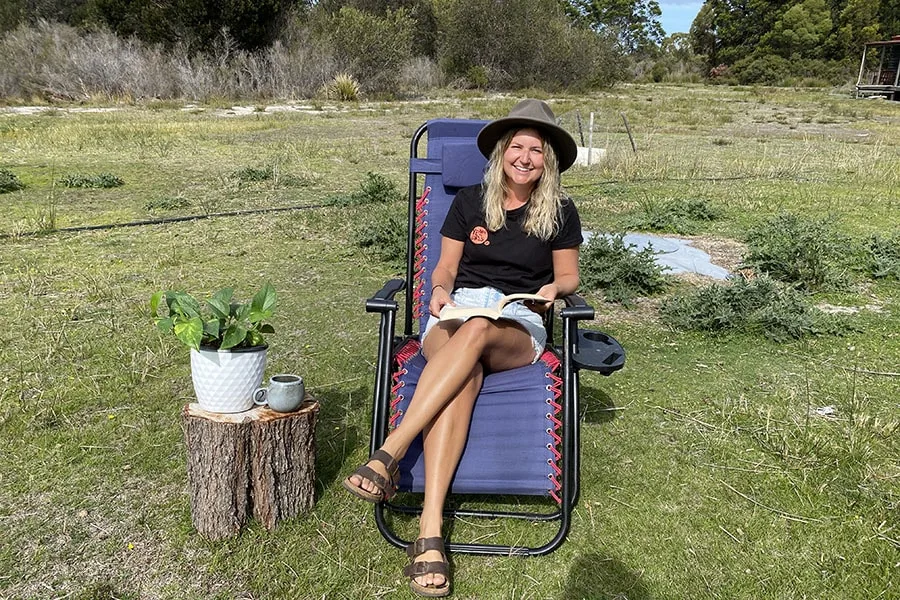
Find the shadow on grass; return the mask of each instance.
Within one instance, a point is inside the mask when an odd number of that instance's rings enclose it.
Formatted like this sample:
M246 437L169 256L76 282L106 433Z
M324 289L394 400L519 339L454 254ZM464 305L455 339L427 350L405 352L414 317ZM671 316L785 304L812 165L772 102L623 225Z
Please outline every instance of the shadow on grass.
M349 456L360 446L366 446L369 441L369 428L362 430L356 422L358 413L368 411L371 393L367 387L362 386L351 390L333 388L316 390L315 395L320 405L316 437L317 454L316 459L316 474L320 492L328 487L352 468L344 464Z
M616 559L596 553L577 556L570 569L562 597L563 600L651 600L653 597L643 585L640 574L632 571L625 565Z
M602 424L610 421L616 418L618 411L614 402L610 396L604 391L597 387L588 387L582 379L581 384L581 406L584 422L592 424Z

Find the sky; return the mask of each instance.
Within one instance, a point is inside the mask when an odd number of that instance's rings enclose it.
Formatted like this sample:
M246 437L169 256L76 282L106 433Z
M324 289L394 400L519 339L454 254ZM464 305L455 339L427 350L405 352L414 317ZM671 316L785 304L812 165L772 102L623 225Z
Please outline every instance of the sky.
M670 35L674 33L687 33L694 19L703 3L703 0L658 0L662 13L660 21L666 35Z

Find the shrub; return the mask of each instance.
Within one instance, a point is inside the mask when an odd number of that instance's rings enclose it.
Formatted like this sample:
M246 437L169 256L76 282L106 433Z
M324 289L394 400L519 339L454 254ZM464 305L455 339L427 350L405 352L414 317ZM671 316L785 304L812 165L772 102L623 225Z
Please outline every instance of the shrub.
M384 207L371 213L368 218L359 220L354 229L353 240L355 245L373 252L377 257L395 269L402 270L405 266L407 250L407 221L404 215L394 207Z
M900 280L900 231L889 237L883 237L879 235L874 235L868 238L864 245L864 269L871 278Z
M770 218L750 230L747 239L747 251L743 258L744 265L800 288L810 290L841 286L846 280L846 275L851 265L852 245L849 238L837 230L832 218L805 219L793 214L784 213Z
M781 342L817 334L839 332L847 326L835 316L825 314L809 304L808 300L799 292L768 277L762 276L749 281L741 275L723 284L717 283L665 300L660 309L663 322L676 329L694 330L715 333L730 332L742 332L762 335L770 339Z
M392 202L401 199L402 195L395 183L384 176L372 172L368 172L363 182L361 182L359 190L348 195L336 195L326 199L325 204L333 206L354 206Z
M640 203L640 211L626 220L626 228L632 229L672 233L684 235L694 233L698 228L698 222L716 220L721 212L703 199L668 199L661 201L647 199Z
M329 99L334 99L342 101L355 101L359 100L360 94L360 86L356 79L351 75L347 73L339 73L323 86L322 91L323 95Z
M634 246L626 246L623 233L609 236L603 235L593 235L582 248L580 261L581 273L581 282L584 288L592 290L603 290L607 301L626 304L636 297L652 295L664 291L667 285L662 269L654 260L654 252L651 246L639 251L633 251Z
M182 196L177 196L173 197L167 197L149 201L144 204L144 208L149 211L161 210L165 211L174 210L191 206L191 201Z
M374 91L393 91L396 87L401 66L412 56L412 52L415 22L406 10L387 11L381 16L344 6L338 13L330 17L327 24L327 36L333 47L334 55L344 60L346 70L362 83L365 88Z
M232 177L242 182L249 183L267 181L272 180L275 176L275 171L273 166L267 166L263 167L245 167L236 171L232 175Z
M13 172L6 169L0 169L0 193L6 193L20 190L26 187Z
M441 21L445 24L439 52L440 62L449 77L466 80L477 87L540 87L550 89L564 87L587 88L609 84L624 77L624 60L611 38L582 27L572 25L557 0L459 0L445 5Z
M91 189L106 188L112 188L124 185L124 180L117 176L109 173L101 173L96 175L74 174L62 177L59 181L63 186L71 188L87 188Z
M400 84L403 89L409 91L416 93L421 93L441 86L443 82L443 78L440 68L432 59L422 56L418 56L410 59L405 62L401 70L400 77Z

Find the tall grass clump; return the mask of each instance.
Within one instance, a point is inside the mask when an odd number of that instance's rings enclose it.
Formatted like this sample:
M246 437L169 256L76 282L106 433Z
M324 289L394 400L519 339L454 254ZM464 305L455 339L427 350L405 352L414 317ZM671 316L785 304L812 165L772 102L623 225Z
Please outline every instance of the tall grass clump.
M638 212L626 220L625 225L628 229L680 234L685 235L695 233L699 228L699 223L714 221L720 217L721 212L707 201L702 199L692 199L674 198L662 200L651 199L647 198L640 202Z
M784 213L770 218L750 230L747 237L747 250L743 258L743 265L804 290L819 290L840 287L846 283L848 271L852 265L852 241L837 229L833 219L828 217L809 219L793 214Z
M357 101L360 99L361 91L360 85L354 77L346 72L342 72L337 74L328 82L322 87L322 94L328 99L343 101Z
M624 234L607 235L593 235L582 248L580 258L581 284L587 290L602 290L608 302L627 304L636 297L649 296L663 292L667 286L667 281L660 266L655 262L653 249L649 246L639 251L635 251L634 246L624 244Z
M9 170L5 169L0 169L0 194L12 192L24 189L25 185L20 180L16 174Z
M767 276L762 276L749 280L742 276L738 276L725 283L716 283L666 299L660 309L662 321L674 329L693 330L712 333L739 332L762 335L775 341L782 342L811 335L838 332L841 328L836 316L826 314L811 305L806 297L796 289L778 282Z

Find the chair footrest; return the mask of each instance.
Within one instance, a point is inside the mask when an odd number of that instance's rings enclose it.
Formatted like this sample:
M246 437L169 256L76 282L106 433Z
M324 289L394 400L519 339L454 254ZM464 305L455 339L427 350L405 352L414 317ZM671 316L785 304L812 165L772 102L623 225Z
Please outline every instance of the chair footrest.
M599 372L604 375L608 375L622 368L625 361L625 352L620 343L612 337L600 331L579 329L577 333L578 337L576 349L572 356L572 360L578 367Z

